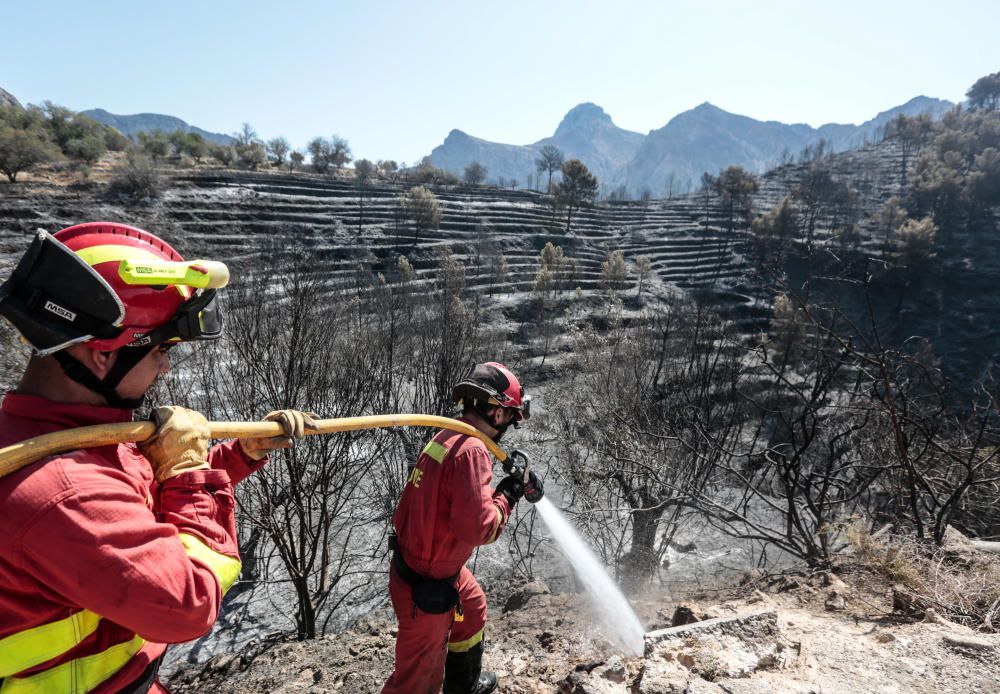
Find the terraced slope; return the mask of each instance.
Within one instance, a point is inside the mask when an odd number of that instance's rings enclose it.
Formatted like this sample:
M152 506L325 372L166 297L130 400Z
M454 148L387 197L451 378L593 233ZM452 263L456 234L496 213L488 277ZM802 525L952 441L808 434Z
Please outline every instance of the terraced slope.
M382 183L365 191L363 215L359 209L359 190L351 183L317 176L219 172L177 176L161 200L148 207L125 208L95 200L92 196L56 188L10 187L0 199L0 228L6 256L24 241L17 238L40 227L51 231L82 220L111 217L149 226L184 247L249 265L257 249L254 237L288 238L306 232L325 262L320 267L328 280L349 279L358 260L372 266L374 270L390 273L400 255L407 255L420 278L429 279L437 264L438 251L446 246L466 265L468 284L475 289L486 285L485 271L474 272L476 254L482 251L477 229L483 222L490 224L489 242L502 249L508 268L503 292L529 293L538 267L538 250L550 239L577 262L572 284L586 293L599 291L601 264L611 250L623 249L629 262L640 254L650 255L660 284L688 288L728 287L745 273L745 261L736 250L740 239L726 233L712 216L717 213L694 197L649 204L602 205L574 212L572 232L564 235L564 213L554 213L548 200L536 192L462 188L435 190L443 212L441 227L414 242L412 227L400 215L399 202L404 186Z
M538 265L538 253L547 240L559 244L576 263L568 287L593 297L600 293L601 264L612 250L623 250L631 268L640 255L650 256L653 270L646 307L679 291L691 293L740 323L747 332L760 331L770 313L770 291L756 280L746 249L747 232L741 223L731 233L715 198L697 193L662 201L603 204L574 212L572 233L564 234L564 212L554 212L548 199L537 192L461 187L434 188L443 212L441 227L414 241L412 228L399 211L403 184L380 182L364 190L362 211L359 189L353 182L309 174L208 171L175 175L161 199L147 206L129 207L105 201L100 185L77 189L40 184L0 186L0 261L9 263L37 227L51 231L83 220L118 219L156 230L188 252L223 258L247 272L269 270L259 259L262 238L290 244L305 239L316 255L315 271L330 283L351 282L359 263L392 279L399 256L405 254L415 269L418 282L431 287L441 249L448 248L465 267L468 288L484 294L491 282L483 253L502 251L508 269L497 292L517 302L528 301ZM890 142L837 156L830 162L835 175L848 177L859 191L866 213L898 189L900 174L899 154ZM753 208L765 212L787 195L805 167L791 164L765 176ZM822 218L816 232L816 243L834 243ZM636 280L633 274L624 295L633 296ZM863 232L861 247L879 242ZM485 223L491 231L486 236L477 230Z

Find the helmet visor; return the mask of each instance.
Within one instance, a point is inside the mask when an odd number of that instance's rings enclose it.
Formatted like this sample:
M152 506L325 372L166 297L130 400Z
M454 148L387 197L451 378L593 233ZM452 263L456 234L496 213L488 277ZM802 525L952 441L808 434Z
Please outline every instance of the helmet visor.
M180 305L172 320L166 324L140 337L129 345L138 346L176 341L213 340L221 337L223 330L222 314L218 302L216 291L212 289L199 291Z

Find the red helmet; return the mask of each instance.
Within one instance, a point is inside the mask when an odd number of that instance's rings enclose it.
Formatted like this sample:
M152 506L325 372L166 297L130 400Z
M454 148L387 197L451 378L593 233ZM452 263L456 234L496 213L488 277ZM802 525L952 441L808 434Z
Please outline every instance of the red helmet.
M78 255L106 281L123 306L124 315L119 325L123 329L117 337L106 339L92 339L86 342L88 347L101 351L110 351L129 344L170 321L181 305L191 295L191 289L181 286L152 286L127 284L118 272L122 261L158 261L179 262L184 258L166 243L148 232L133 227L117 224L96 222L77 225L57 232L53 236Z
M117 223L95 222L68 227L51 236L41 231L9 279L0 289L0 313L8 318L40 354L51 354L73 344L84 343L95 350L110 351L121 347L154 345L173 340L210 339L221 335L221 325L215 304L215 288L228 282L228 271L223 264L197 260L188 264L171 246L147 231Z
M452 400L457 403L466 400L488 405L493 405L516 410L514 422L519 423L530 416L530 396L527 396L517 377L505 366L497 362L489 362L475 365L461 382L455 385L452 391Z

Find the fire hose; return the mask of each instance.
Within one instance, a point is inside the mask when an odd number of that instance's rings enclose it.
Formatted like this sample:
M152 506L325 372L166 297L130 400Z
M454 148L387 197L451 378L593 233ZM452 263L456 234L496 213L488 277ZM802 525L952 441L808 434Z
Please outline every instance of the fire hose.
M59 431L29 439L0 449L0 478L21 468L48 456L85 448L144 441L155 433L157 425L149 420L125 423L88 426ZM498 461L508 464L508 454L483 433L469 425L447 417L415 414L390 414L317 420L317 429L304 431L306 435L311 435L408 426L442 428L473 436L482 441ZM211 437L218 439L241 438L264 438L281 436L285 433L278 422L208 422Z

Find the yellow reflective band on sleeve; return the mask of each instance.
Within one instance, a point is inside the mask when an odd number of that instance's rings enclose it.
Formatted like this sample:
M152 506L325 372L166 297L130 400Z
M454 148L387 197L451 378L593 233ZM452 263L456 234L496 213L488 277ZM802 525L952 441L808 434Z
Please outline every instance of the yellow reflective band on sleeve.
M447 649L451 652L462 653L468 651L483 640L485 626L470 638L463 641L452 643L448 643Z
M225 595L238 578L241 570L241 562L237 559L215 551L211 549L195 536L180 532L179 537L188 556L199 560L207 565L219 580L222 594Z
M111 647L100 653L72 660L50 669L25 678L5 678L0 689L0 694L49 694L55 692L62 694L85 694L95 689L112 676L139 652L145 643L141 637L135 636L132 640Z
M101 618L93 612L83 610L61 620L42 625L16 633L0 640L0 679L7 677L57 657L75 647L96 630Z
M448 449L434 441L430 441L425 447L422 452L430 457L438 463L442 463L448 452Z
M500 527L503 520L503 515L500 507L494 506L496 513L496 519L494 523L494 527L492 533L488 539L485 544L490 544L494 542L497 538Z

